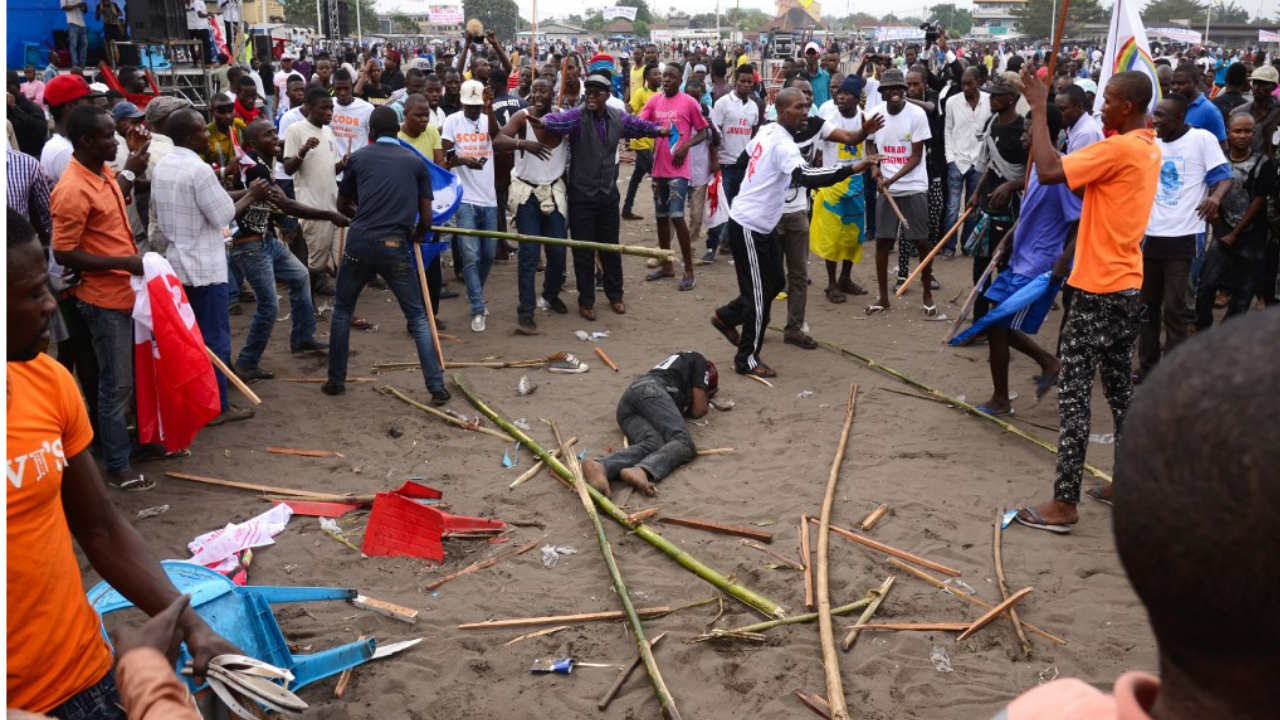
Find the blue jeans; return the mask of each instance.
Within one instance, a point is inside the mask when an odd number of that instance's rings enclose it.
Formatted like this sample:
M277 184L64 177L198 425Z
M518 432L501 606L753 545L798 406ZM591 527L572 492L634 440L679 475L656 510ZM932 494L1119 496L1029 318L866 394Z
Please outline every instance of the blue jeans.
M517 317L533 315L536 308L535 286L538 261L544 246L547 257L542 294L545 299L558 296L565 282L566 268L566 247L522 242L519 251ZM547 214L542 212L539 201L532 194L529 199L518 207L515 218L517 231L522 234L558 238L565 238L567 234L565 217L557 210Z
M82 25L77 25L68 23L68 40L70 60L73 67L83 67L87 61L87 51L88 47L87 34L87 28Z
M316 323L308 270L273 233L269 233L260 240L233 245L231 251L234 264L249 283L257 298L257 309L249 327L247 336L238 358L238 364L248 369L258 368L273 330L278 314L278 301L276 297L276 282L284 283L289 293L292 327L290 341L290 350L295 351L303 345L314 341Z
M183 286L204 341L205 345L225 363L230 366L231 339L228 306L228 286L226 282L203 286ZM220 398L220 410L225 413L229 408L228 383L226 376L215 368ZM259 298L260 305L263 298Z
M654 178L655 217L664 218L683 219L689 190L689 180L684 178Z
M955 163L949 163L947 169L947 201L944 225L944 232L949 231L955 224L960 214L963 192L965 199L971 198L976 190L980 175L976 167L971 167L966 173L961 173ZM946 251L953 252L962 236L966 238L970 235L976 222L976 215L971 215L960 233L953 235L944 247Z
M496 252L497 241L493 238L457 235L456 240L459 244L463 265L463 274L472 315L483 314L485 309L483 287L490 273ZM497 208L476 206L464 202L460 205L456 215L458 228L497 231Z
M127 720L126 715L120 704L120 699L113 671L109 670L104 677L95 684L73 696L47 713L49 717L65 720Z
M238 306L242 287L246 277L239 267L234 261L230 251L228 251L227 258L229 288L228 289L228 303L230 307Z
M344 387L347 374L351 322L359 293L375 276L381 276L396 297L415 342L426 386L432 393L446 388L433 343L430 324L427 319L423 298L412 260L412 249L409 241L396 237L373 240L348 238L336 281L335 307L332 315L328 378L330 383L339 388Z
M127 414L133 389L133 355L134 349L133 322L128 312L103 308L79 301L80 313L89 329L99 372L98 393L98 429L105 465L109 473L127 473L130 469L131 445L127 422Z

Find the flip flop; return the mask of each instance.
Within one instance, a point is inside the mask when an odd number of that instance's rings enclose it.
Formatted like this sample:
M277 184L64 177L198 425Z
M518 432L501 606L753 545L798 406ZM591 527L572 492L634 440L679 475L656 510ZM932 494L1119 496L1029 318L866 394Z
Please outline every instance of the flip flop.
M688 291L694 289L696 285L696 278L682 278L679 284L679 291Z
M113 488L126 492L132 493L150 491L156 487L155 481L146 479L144 475L140 475L118 482L114 480L108 480L108 484Z
M869 305L865 310L865 315L870 316L884 313L889 309L885 306L877 304Z
M674 277L674 275L667 275L661 270L657 270L648 274L645 279L647 281L658 281L668 279Z
M1041 400L1053 387L1057 385L1059 380L1059 373L1053 373L1052 375L1044 376L1038 376L1036 379L1036 386L1035 397L1037 401Z
M985 404L976 406L978 411L990 416L997 417L1006 415L1011 416L1015 414L1012 408L1006 411L999 411Z
M1067 534L1071 532L1071 527L1067 525L1045 523L1034 509L1029 507L1020 509L1014 518L1016 522L1030 528L1048 531L1057 534ZM1023 520L1021 513L1024 511L1030 515L1031 520Z
M1085 491L1085 495L1094 500L1109 506L1113 506L1112 500L1105 498L1102 493L1102 489L1100 485L1094 485Z

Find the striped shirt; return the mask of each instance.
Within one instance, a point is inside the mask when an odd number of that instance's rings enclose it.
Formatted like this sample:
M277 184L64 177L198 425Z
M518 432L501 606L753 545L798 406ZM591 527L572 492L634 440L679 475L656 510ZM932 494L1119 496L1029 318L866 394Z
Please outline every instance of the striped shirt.
M51 223L49 206L50 194L44 174L39 163L35 158L7 147L6 177L7 185L7 206L27 217L33 217L46 232L50 231Z

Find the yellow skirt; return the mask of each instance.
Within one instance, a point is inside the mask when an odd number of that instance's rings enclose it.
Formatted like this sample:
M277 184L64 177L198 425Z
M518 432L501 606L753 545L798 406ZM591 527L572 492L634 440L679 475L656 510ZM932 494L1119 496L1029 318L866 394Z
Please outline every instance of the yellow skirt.
M810 229L810 244L812 252L825 260L860 262L864 235L865 203L863 177L858 174L830 187L818 190L814 197L813 214Z

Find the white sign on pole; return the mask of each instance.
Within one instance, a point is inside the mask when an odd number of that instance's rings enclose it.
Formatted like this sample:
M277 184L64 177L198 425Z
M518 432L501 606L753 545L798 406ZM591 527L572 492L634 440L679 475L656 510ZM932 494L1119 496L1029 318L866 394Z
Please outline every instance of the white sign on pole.
M878 26L875 30L875 37L877 42L889 42L901 40L922 40L925 36L925 31L916 27L894 27Z
M436 25L459 25L463 23L463 12L461 6L434 6L430 8L428 13L430 22Z
M1259 30L1258 35L1258 41L1261 43L1280 43L1280 31Z
M1174 28L1166 27L1164 28L1154 28L1149 31L1149 35L1161 37L1178 42L1193 44L1198 44L1202 42L1202 32L1184 28Z
M602 10L603 19L607 21L619 18L624 18L630 21L634 22L637 14L637 8L624 6L617 6L613 7L607 7Z

